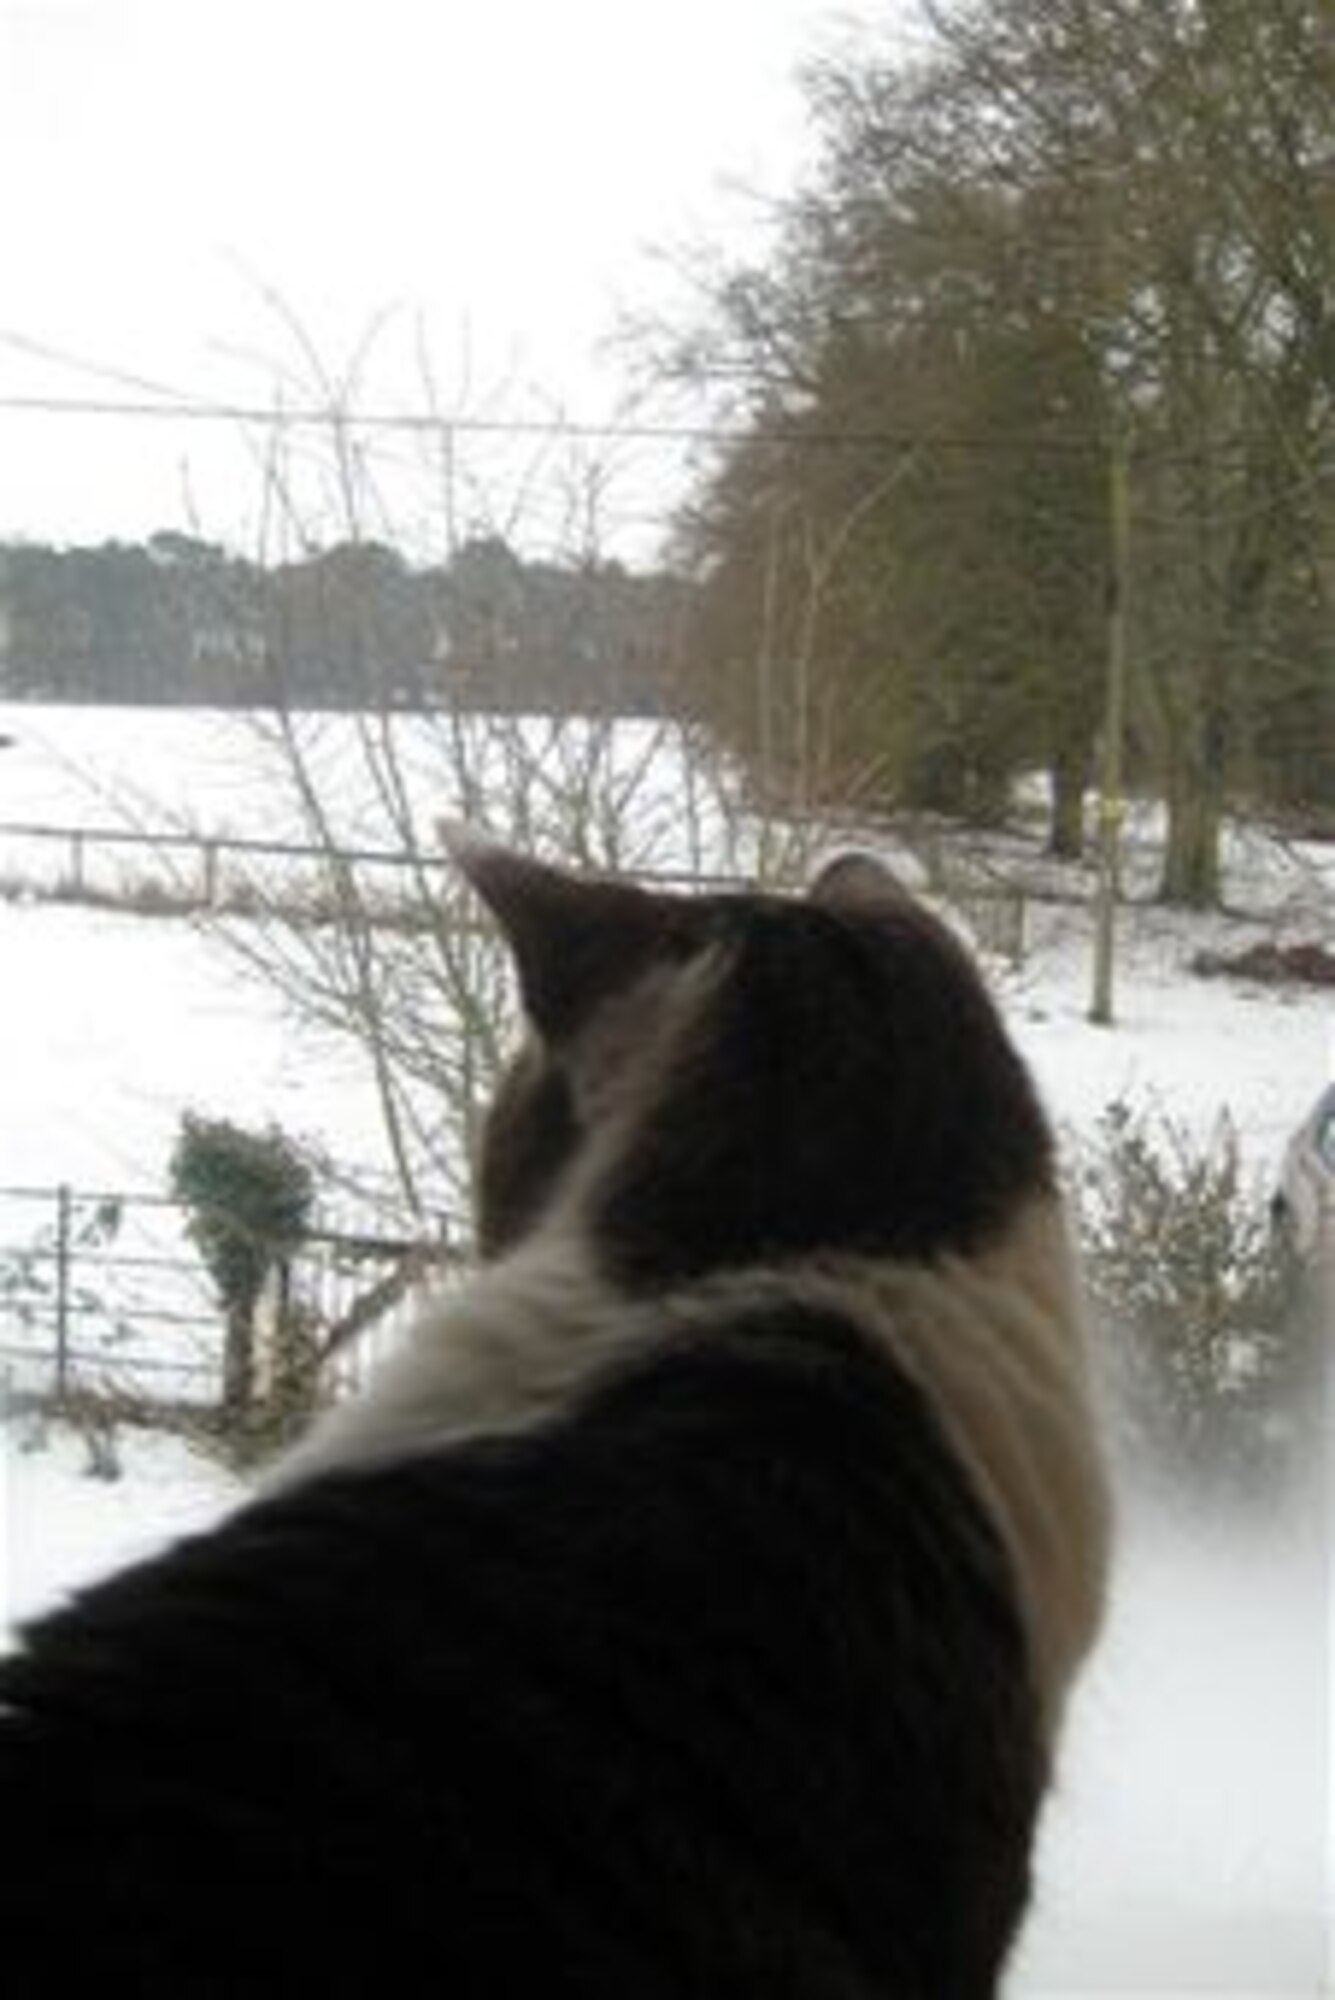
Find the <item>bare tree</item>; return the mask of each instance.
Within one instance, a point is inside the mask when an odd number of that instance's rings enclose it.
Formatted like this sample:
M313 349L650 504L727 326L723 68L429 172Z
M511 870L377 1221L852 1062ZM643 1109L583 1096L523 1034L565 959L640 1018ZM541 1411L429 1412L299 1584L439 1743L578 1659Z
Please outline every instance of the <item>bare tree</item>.
M459 821L543 855L618 874L693 882L733 882L796 873L816 833L810 825L780 827L756 814L737 767L700 726L665 715L528 711L514 700L524 661L512 662L505 707L489 707L485 687L453 681L448 651L421 666L406 706L389 699L373 593L356 606L364 694L357 705L315 713L294 697L281 620L269 620L262 672L267 704L251 721L256 756L279 816L316 858L299 873L252 867L201 920L311 1028L350 1045L372 1080L389 1176L373 1189L356 1162L325 1162L327 1175L380 1200L396 1227L422 1235L465 1208L478 1117L515 1024L508 969L451 867L438 834L441 820ZM420 452L435 451L441 544L447 558L468 540L511 534L536 495L565 501L572 569L597 565L604 512L614 504L615 477L592 461L586 439L558 466L552 440L484 512L482 489L468 477L453 427L448 421L416 438ZM264 452L270 545L310 545L300 515L312 478L340 505L339 540L354 551L393 524L353 413L335 405L321 437L303 428L299 479L282 425ZM657 685L670 687L687 634L669 619L653 636Z

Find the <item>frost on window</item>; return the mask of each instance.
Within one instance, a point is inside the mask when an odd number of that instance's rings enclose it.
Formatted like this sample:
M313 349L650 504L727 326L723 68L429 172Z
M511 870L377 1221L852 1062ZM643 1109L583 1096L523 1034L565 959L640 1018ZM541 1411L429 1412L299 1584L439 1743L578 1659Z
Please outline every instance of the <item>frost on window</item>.
M1011 1982L1017 1994L1210 1992L1282 1997L1330 1991L1335 1878L1331 1770L1334 1606L1331 1587L1335 1476L1330 1443L1335 1415L1335 1323L1330 1272L1308 1271L1298 1283L1285 1331L1313 1364L1291 1384L1282 1409L1268 1412L1274 1456L1235 1479L1212 1481L1187 1463L1167 1464L1124 1438L1119 1446L1120 1550L1108 1634L1077 1695L1040 1851L1035 1906ZM1266 1354L1259 1341L1236 1335L1220 1347L1219 1396L1225 1413L1256 1393Z

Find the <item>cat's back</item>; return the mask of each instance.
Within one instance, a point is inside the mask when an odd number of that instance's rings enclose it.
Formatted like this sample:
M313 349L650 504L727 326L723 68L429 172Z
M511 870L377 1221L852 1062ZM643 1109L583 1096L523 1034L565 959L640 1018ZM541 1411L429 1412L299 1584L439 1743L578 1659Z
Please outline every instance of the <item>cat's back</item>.
M748 1312L735 1301L557 1425L315 1482L250 1508L221 1533L107 1587L36 1635L30 1659L5 1669L0 1789L25 1838L9 1886L5 1949L34 1992L67 1990L72 1960L93 1949L113 1991L370 1992L382 1962L418 1966L402 1989L459 1993L821 1995L986 1993L1021 1909L1044 1753L1004 1556L921 1395L839 1317L770 1299ZM60 1921L72 1881L80 1884L80 1941Z

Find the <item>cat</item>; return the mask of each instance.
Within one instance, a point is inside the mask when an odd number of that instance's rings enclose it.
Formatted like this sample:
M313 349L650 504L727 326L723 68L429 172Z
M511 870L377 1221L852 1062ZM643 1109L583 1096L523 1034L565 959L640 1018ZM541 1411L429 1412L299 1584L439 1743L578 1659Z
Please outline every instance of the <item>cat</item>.
M0 1791L9 1838L0 1962L14 1994L69 1993L85 1977L121 1994L541 1996L541 2000L980 2000L995 1992L1030 1894L1031 1851L1070 1686L1101 1622L1110 1524L1077 1292L1045 1114L977 971L949 929L870 856L836 856L802 894L673 894L565 872L485 842L456 839L457 860L512 951L528 1029L487 1116L476 1173L478 1273L435 1304L361 1397L327 1414L254 1499L215 1530L95 1587L33 1628L0 1673Z

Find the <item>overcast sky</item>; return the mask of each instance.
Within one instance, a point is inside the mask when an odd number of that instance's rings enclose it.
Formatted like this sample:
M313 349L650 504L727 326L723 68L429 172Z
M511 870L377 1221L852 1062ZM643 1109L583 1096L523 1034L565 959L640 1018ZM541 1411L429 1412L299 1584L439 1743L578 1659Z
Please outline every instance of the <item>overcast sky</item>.
M243 541L259 532L262 440L234 429L30 414L3 408L4 398L127 396L131 377L225 402L311 401L322 365L337 377L382 315L360 400L399 409L425 401L424 348L439 404L463 412L507 414L554 408L599 420L616 407L625 379L601 346L618 319L666 285L649 249L698 237L738 240L750 209L729 184L781 190L795 181L807 139L795 67L861 17L883 21L906 10L902 0L674 0L657 8L607 0L0 0L0 156L7 219L0 268L0 537L70 540L141 534L194 513L201 531ZM548 476L530 444L502 470L474 462L458 472L461 515L521 513ZM435 504L422 489L387 502L424 519ZM318 365L285 315L310 336Z

